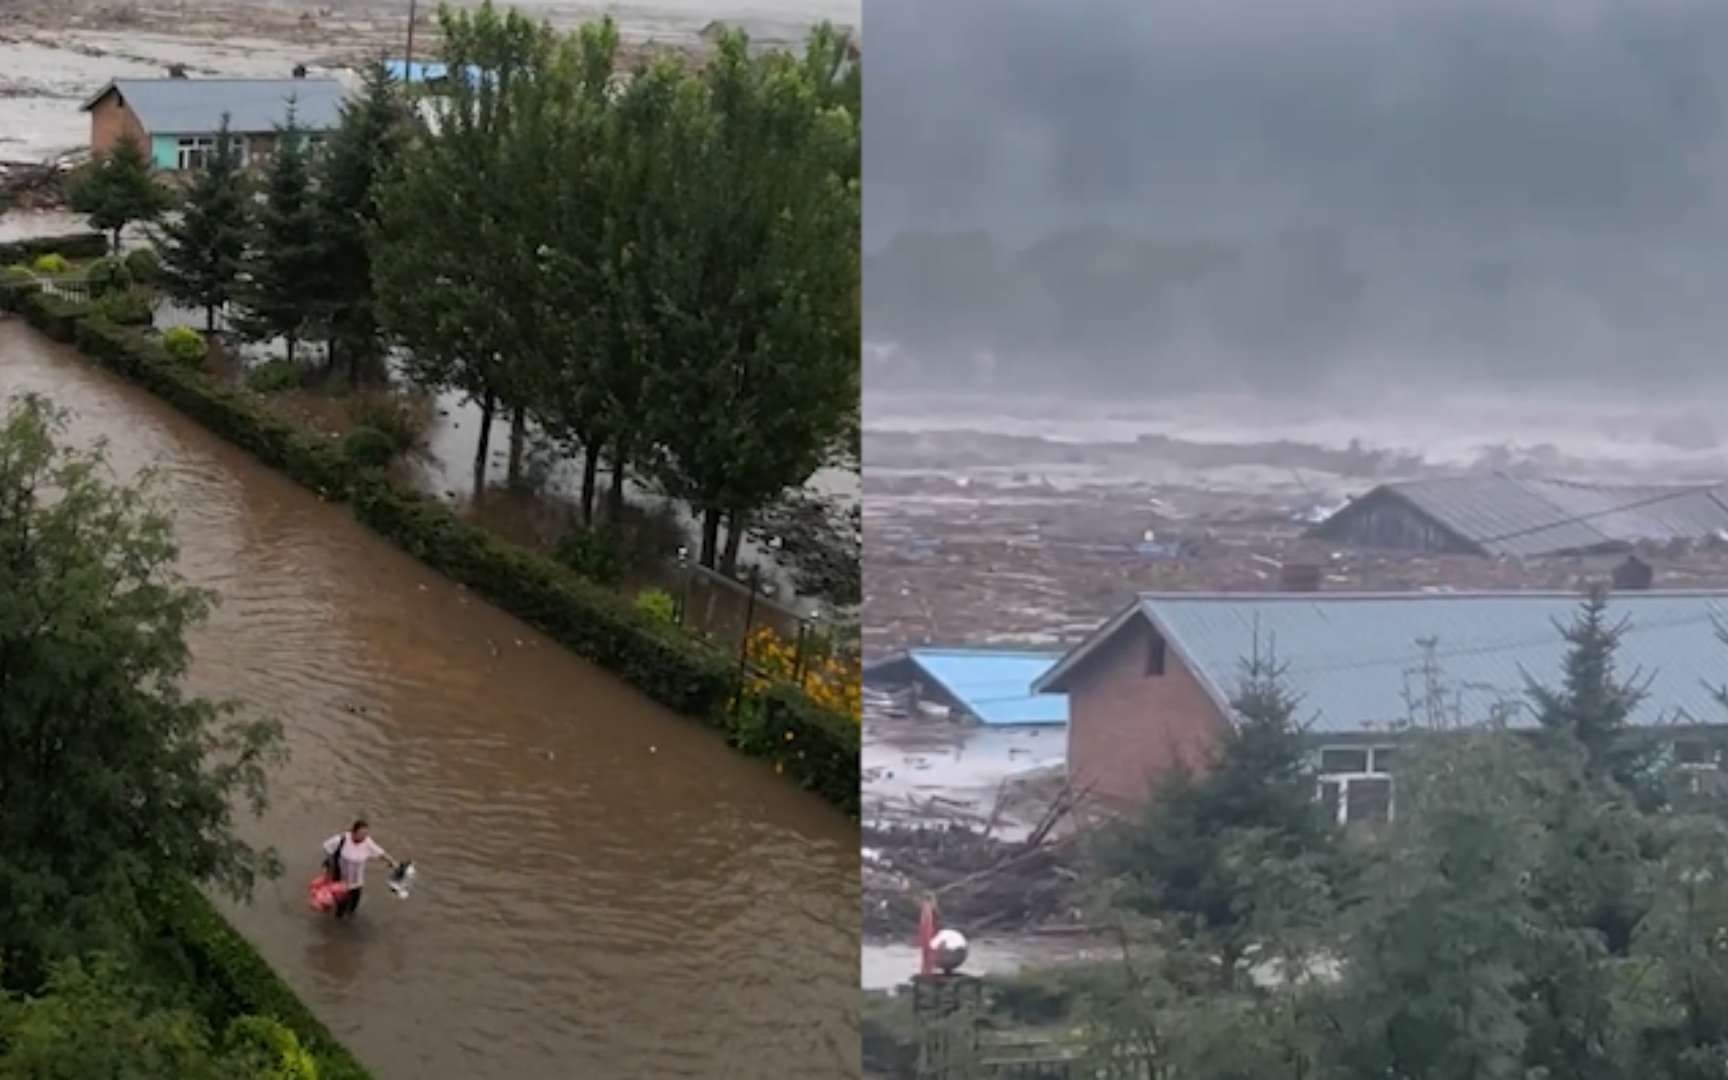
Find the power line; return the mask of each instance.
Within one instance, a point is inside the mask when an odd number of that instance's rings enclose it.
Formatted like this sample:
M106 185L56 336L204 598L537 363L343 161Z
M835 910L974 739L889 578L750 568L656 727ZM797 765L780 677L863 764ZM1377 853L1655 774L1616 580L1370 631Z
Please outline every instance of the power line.
M1480 546L1494 544L1560 528L1568 525L1581 524L1594 519L1638 509L1685 496L1702 495L1708 498L1720 508L1728 509L1713 494L1714 484L1675 490L1598 510L1567 517L1503 534L1484 538L1471 538L1470 542ZM1613 539L1598 532L1606 540Z

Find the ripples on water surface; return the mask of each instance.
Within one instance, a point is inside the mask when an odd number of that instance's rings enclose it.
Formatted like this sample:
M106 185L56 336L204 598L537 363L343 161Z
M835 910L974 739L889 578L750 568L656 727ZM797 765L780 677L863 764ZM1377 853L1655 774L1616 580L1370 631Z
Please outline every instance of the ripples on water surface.
M0 320L0 393L39 389L76 413L75 440L106 435L120 475L153 464L174 510L185 575L222 595L221 607L195 637L193 687L282 720L294 758L273 783L271 812L250 834L281 849L291 871L231 915L321 1015L384 1078L608 1076L858 1077L857 830L833 810L410 560L335 509L196 427L142 392L108 377L14 321ZM342 926L307 913L302 894L322 839L364 814L383 845L421 868L413 898L395 901L376 870L356 923Z

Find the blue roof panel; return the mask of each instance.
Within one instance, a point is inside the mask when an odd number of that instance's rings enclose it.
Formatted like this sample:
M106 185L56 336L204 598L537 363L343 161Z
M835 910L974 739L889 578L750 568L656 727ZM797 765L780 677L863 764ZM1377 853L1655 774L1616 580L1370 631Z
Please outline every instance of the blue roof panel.
M1062 725L1068 722L1067 695L1033 693L1032 684L1061 658L1057 653L948 649L913 649L907 655L923 675L941 686L985 725Z
M1512 724L1533 723L1525 703L1526 673L1546 684L1557 684L1566 647L1555 624L1568 625L1578 610L1579 597L1571 594L1456 593L1452 594L1185 594L1147 594L1139 605L1214 696L1228 701L1240 685L1241 662L1259 640L1287 669L1288 684L1302 699L1301 712L1317 732L1350 733L1383 730L1408 719L1407 700L1423 692L1426 653L1420 641L1431 638L1441 683L1456 693L1464 723L1485 721L1498 704L1517 708ZM1728 646L1717 638L1716 625L1728 625L1728 592L1650 592L1615 595L1608 610L1612 620L1629 622L1617 657L1621 674L1651 677L1650 692L1634 722L1728 723L1728 714L1710 689L1728 682Z

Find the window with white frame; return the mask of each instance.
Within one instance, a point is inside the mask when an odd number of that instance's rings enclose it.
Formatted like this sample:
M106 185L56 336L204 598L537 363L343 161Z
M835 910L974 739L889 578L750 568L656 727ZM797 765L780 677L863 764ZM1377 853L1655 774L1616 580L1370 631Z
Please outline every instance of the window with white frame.
M1673 742L1673 760L1679 768L1689 770L1716 770L1720 768L1720 750L1709 742L1702 739L1681 739Z
M177 168L183 171L203 168L214 151L216 138L208 136L196 136L177 139Z
M1329 815L1339 824L1389 821L1393 815L1393 782L1390 772L1396 751L1391 746L1333 746L1320 748L1318 755L1319 796Z

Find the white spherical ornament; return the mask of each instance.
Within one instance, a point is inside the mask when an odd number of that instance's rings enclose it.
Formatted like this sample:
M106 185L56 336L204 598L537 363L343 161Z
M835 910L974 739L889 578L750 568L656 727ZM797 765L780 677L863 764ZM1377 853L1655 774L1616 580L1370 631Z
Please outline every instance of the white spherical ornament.
M952 929L943 929L933 936L930 943L931 954L936 966L945 974L951 974L963 964L967 956L968 948L966 939L959 931Z

